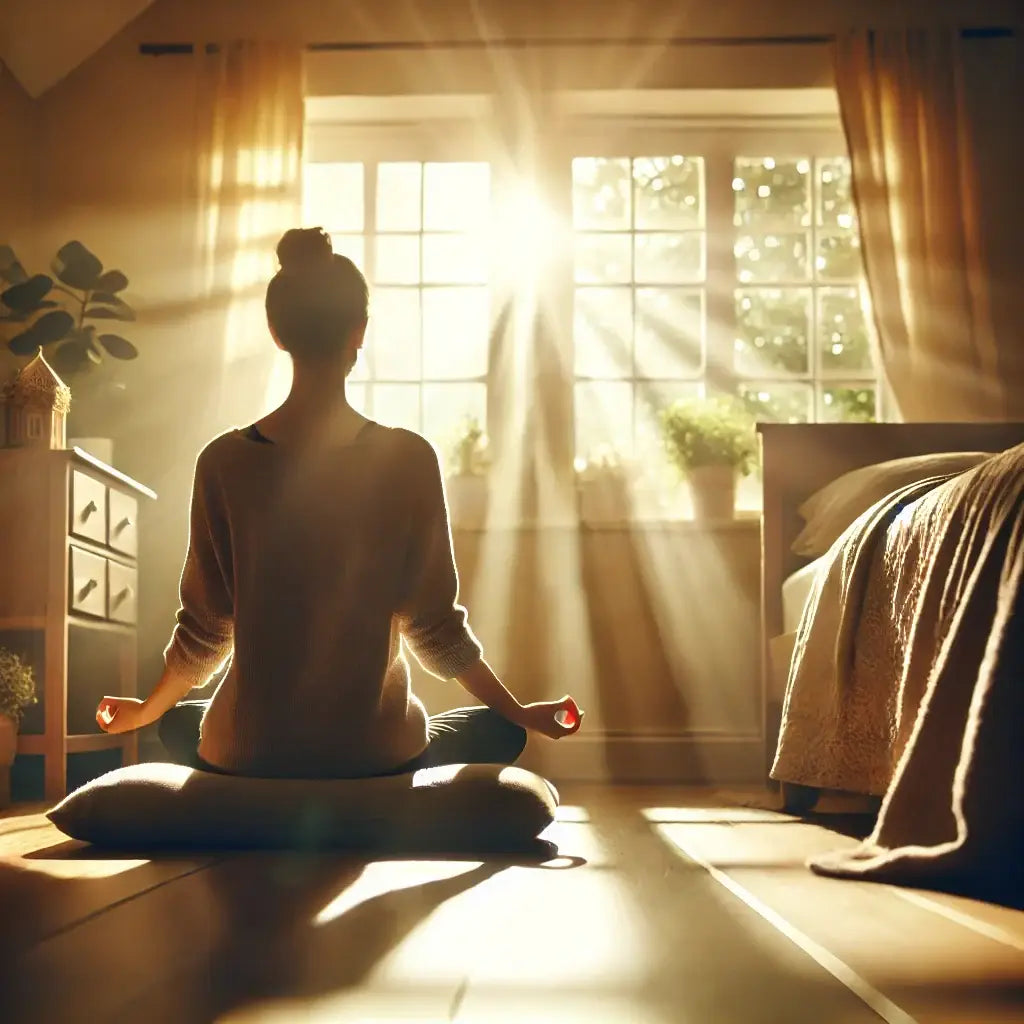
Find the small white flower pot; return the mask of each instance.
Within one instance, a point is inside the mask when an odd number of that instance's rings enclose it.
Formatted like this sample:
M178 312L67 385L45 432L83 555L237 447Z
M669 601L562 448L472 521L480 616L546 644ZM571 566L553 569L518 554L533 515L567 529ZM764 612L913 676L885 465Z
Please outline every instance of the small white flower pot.
M447 482L447 495L450 520L453 528L468 529L482 529L486 523L488 507L488 482L486 476L473 474L451 476Z
M737 479L736 470L730 466L704 466L690 469L687 475L693 503L694 517L699 520L732 520L735 514Z

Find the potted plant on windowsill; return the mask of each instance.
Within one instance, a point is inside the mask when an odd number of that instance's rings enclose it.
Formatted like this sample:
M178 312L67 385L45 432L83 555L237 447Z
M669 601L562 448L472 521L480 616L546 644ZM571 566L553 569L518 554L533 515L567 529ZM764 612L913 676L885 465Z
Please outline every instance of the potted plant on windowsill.
M600 446L588 458L577 460L576 473L579 519L586 523L623 523L630 520L632 511L629 489L632 470L612 446Z
M32 357L41 350L54 370L72 389L72 403L69 415L69 432L79 445L109 463L112 458L112 443L108 440L124 385L100 371L108 356L118 360L134 360L139 353L130 341L108 329L109 322L132 322L136 314L121 296L129 281L119 269L108 270L81 242L71 241L59 249L51 265L53 275L28 273L9 245L0 248L0 323L13 325L17 332L7 342L9 350L17 356Z
M693 500L695 518L702 520L733 519L735 512L737 478L750 472L755 455L756 446L753 422L743 406L736 400L728 398L685 400L676 402L662 413L662 435L668 459L688 482Z
M486 473L488 466L488 438L478 419L468 415L462 421L449 445L447 491L450 519L455 528L480 529L486 522L488 507L488 483Z
M25 709L36 702L36 686L31 666L24 663L20 657L6 648L0 648L0 808L10 804L10 767L16 757L18 728Z

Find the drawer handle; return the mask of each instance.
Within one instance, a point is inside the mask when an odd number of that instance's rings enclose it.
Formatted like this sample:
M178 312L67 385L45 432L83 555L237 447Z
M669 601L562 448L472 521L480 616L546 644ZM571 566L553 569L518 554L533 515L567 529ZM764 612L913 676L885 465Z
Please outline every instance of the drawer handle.
M126 516L117 523L115 527L115 533L119 533L133 525L133 521L130 517Z
M84 522L89 516L98 511L98 507L94 501L90 500L82 509L81 518Z
M129 599L133 596L133 588L129 585L127 585L114 596L114 604L118 605Z
M98 587L98 580L90 578L81 589L78 596L79 601L85 600L92 591Z

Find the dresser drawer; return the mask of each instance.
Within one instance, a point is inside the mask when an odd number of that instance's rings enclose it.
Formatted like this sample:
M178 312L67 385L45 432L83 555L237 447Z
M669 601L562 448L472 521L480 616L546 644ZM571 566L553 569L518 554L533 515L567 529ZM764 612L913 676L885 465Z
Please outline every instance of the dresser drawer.
M107 561L102 557L83 550L72 545L70 549L70 581L69 606L71 611L105 618L107 611Z
M76 469L72 474L71 495L71 510L69 530L71 534L103 544L107 543L107 488L104 483Z
M107 562L108 584L107 615L110 620L127 624L135 624L137 616L137 573L134 568L112 561Z
M137 556L138 546L137 524L138 508L137 499L133 496L111 488L108 492L108 520L107 545L114 550L133 557Z

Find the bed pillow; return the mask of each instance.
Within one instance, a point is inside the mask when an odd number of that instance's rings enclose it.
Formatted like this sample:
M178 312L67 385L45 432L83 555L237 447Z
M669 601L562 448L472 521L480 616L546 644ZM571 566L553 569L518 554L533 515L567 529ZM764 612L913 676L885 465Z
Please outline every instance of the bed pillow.
M798 511L806 524L791 546L792 553L807 557L817 557L825 553L853 521L879 501L897 489L933 476L958 473L971 469L991 457L993 453L977 452L954 452L950 453L933 453L903 458L867 466L846 473L817 491L801 505Z
M230 848L487 849L517 848L533 840L553 821L558 800L556 789L540 776L520 768L494 765L451 765L386 777L334 780L259 779L216 774L167 763L143 763L114 770L75 790L46 815L67 836L105 847L158 849L163 847Z

